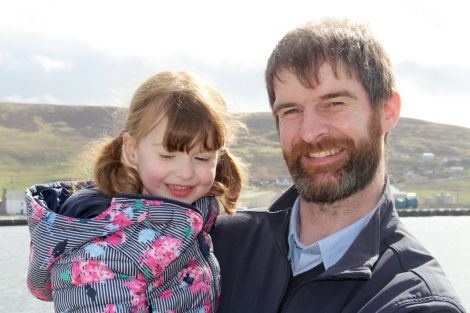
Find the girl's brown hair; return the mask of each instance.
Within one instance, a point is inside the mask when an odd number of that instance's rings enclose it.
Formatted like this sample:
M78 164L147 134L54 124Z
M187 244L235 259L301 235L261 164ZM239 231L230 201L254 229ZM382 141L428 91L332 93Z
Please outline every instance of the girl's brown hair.
M208 195L217 197L222 206L228 214L234 213L236 202L241 191L243 174L242 165L228 150L227 145L232 140L234 127L242 124L234 120L228 113L224 99L215 89L208 85L200 82L192 75L186 72L176 72L166 71L155 75L146 80L135 92L130 105L124 127L119 135L104 144L99 154L94 167L94 180L100 191L109 196L113 196L121 192L142 193L143 185L136 169L130 165L127 161L123 152L123 137L126 133L138 143L165 117L168 121L163 140L163 147L170 152L178 151L187 152L200 144L204 150L219 150L220 154L216 170L216 175L214 183Z

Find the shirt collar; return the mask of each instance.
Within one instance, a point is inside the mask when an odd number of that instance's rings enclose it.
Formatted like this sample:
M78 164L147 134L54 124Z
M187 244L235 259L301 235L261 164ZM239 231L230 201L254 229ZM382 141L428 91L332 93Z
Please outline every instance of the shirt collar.
M385 200L385 193L383 193L381 199L375 208L362 218L350 225L310 245L306 245L301 242L298 235L299 232L300 196L298 196L293 205L289 225L288 242L289 248L288 257L291 262L294 275L304 272L323 262L325 269L327 269L334 265L346 252L377 209Z

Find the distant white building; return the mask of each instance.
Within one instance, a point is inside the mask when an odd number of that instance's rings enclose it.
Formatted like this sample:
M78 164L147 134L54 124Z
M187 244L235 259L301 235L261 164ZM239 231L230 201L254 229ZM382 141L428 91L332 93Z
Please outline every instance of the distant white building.
M434 153L428 152L424 152L426 153L422 153L422 159L426 161L431 161L435 159L435 157Z
M427 197L425 200L427 205L432 206L439 206L454 205L456 202L455 196L449 193L442 192L437 194L433 196Z
M281 186L289 186L293 184L293 182L291 178L289 177L283 177L281 178L276 178L276 182L275 180L276 185Z
M464 167L460 166L452 166L448 168L448 172L451 173L463 173L464 171Z
M25 193L23 190L10 190L4 189L2 199L2 205L4 209L4 213L11 215L22 215L26 214Z

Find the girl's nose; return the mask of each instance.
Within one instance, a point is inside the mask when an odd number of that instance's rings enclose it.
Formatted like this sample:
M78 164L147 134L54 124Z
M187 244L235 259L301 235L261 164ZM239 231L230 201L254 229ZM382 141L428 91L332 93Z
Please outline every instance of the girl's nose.
M175 170L176 172L176 176L180 178L180 179L187 180L191 179L194 175L194 169L193 164L189 161L184 161L186 162L181 162L181 163L177 165Z

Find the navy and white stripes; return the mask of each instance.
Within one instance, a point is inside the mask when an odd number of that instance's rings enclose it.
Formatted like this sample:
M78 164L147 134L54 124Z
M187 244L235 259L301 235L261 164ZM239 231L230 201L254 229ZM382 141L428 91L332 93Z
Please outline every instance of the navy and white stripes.
M211 252L212 248L204 223L211 220L210 216L218 212L217 202L214 198L206 197L197 201L195 207L169 199L134 195L119 195L113 199L109 208L97 217L86 219L74 218L60 215L51 210L35 186L26 191L27 211L31 237L31 252L28 285L32 293L40 299L54 301L56 312L215 312L220 286L220 277L218 263ZM88 186L90 182L59 182L42 186L38 189L51 188L64 189L70 192Z

